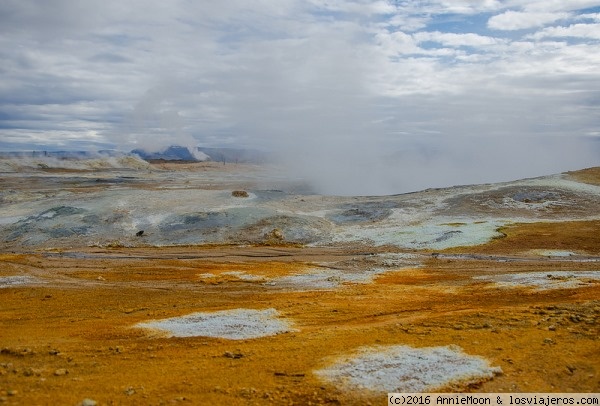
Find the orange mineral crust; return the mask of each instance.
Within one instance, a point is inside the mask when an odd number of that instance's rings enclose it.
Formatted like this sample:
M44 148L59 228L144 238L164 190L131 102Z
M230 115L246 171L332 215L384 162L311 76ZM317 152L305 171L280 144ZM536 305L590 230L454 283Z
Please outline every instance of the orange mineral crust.
M180 247L21 254L5 254L0 257L0 342L0 395L6 404L78 404L88 398L102 404L360 404L384 402L386 381L350 380L355 374L368 376L390 364L389 376L408 364L393 364L416 349L425 351L419 362L428 362L407 373L416 379L414 390L497 392L586 392L599 390L600 348L599 336L600 292L598 261L556 261L533 255L510 261L395 253L419 265L388 266L369 280L350 278L351 269L331 274L331 280L314 278L316 268L325 274L353 261L358 264L389 253L342 251L337 249L250 247L184 248ZM226 316L237 309L269 310L268 317L285 322L284 330L253 338L222 338L208 335L211 329L253 330L258 326ZM197 336L177 337L173 332L139 327L138 323L177 318L197 314ZM529 279L508 277L525 274L551 280L562 272L573 284L547 289ZM440 368L448 360L469 376L458 375L445 381L427 375L428 369ZM397 355L398 348L411 350L406 355ZM473 372L469 360L481 362Z

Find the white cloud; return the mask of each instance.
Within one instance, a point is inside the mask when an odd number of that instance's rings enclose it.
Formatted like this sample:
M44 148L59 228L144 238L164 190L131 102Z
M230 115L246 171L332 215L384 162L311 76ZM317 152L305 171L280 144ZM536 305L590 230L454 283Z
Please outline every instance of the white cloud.
M497 30L519 30L540 27L559 20L567 18L570 15L566 13L550 12L511 11L507 11L503 13L492 17L488 21L488 27Z
M567 0L569 1L561 0L511 0L507 3L509 7L520 7L526 10L534 12L551 12L574 11L596 7L600 6L600 1L596 0Z
M405 10L409 10L420 13L429 14L458 14L471 15L483 12L495 11L504 7L501 1L497 0L482 0L478 1L468 0L423 0L425 1L413 2L407 1L401 2L400 9Z
M423 51L417 44L413 38L413 36L400 31L390 33L386 31L382 31L375 35L377 42L384 54L390 57L403 54L413 54L420 53Z
M480 47L499 44L500 43L505 43L506 41L487 36L484 36L472 33L461 34L451 33L444 33L437 31L433 32L420 32L413 35L417 43L428 41L437 42L444 45L452 47L468 46L471 47Z
M529 36L529 37L534 39L553 38L571 38L600 39L600 24L574 24L567 27L548 27Z
M460 149L476 153L467 140L483 140L488 136L512 138L514 134L542 141L549 136L576 136L596 133L600 125L597 90L600 77L597 13L578 14L578 9L599 3L588 1L462 0L452 1L284 0L133 1L73 2L56 0L51 8L42 0L0 2L0 140L9 145L58 145L62 148L114 144L126 148L143 144L164 145L175 142L272 148L298 155L320 170L326 170L318 158L339 157L347 163L334 173L357 172L350 166L360 161L374 184L384 175L376 170L383 155L399 150L437 151L442 144L455 155L436 154L449 165L465 161ZM491 37L480 21L492 12L498 14L489 21L499 29ZM541 27L538 32L528 36L506 30ZM559 21L565 27L546 27ZM413 161L426 162L425 155Z
M581 14L574 19L579 21L582 20L592 20L598 22L600 22L600 13L591 13L589 14Z

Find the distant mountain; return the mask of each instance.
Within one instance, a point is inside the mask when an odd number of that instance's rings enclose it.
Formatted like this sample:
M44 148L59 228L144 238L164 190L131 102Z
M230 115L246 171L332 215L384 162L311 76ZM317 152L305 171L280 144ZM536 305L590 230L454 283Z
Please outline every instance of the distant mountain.
M141 158L147 161L152 160L160 160L193 161L199 161L188 149L187 147L179 146L169 146L166 150L162 151L148 152L142 149L135 149L130 152L137 154Z
M88 159L102 157L120 157L127 153L114 150L84 151L74 151L52 150L47 151L45 150L35 150L31 151L0 151L0 158L39 158L48 157L60 159Z
M230 163L262 163L269 160L269 155L261 151L248 149L230 148L207 148L201 147L197 148L198 153L195 157L188 148L180 146L171 146L165 150L158 152L148 152L141 149L136 149L131 152L139 156L146 161L153 160L184 161L202 161L201 157L204 153L210 161Z

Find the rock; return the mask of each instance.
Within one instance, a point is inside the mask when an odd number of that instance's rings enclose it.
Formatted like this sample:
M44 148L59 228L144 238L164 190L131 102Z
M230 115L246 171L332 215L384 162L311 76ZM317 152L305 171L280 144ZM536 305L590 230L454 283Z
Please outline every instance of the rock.
M144 232L144 230L139 230L136 234L137 237L139 237L143 236Z
M226 351L223 355L224 357L234 359L239 359L244 357L244 355L240 352L238 351L233 353L228 351Z
M280 229L276 228L272 230L269 233L265 234L265 238L275 240L283 240L284 238L283 232Z
M554 331L556 330L556 326L554 325L550 325L548 328L549 331Z
M249 197L249 195L246 191L240 190L235 190L232 192L232 196L235 197L241 198L245 198Z
M43 372L39 369L28 367L23 371L23 375L28 377L33 376L41 376L41 372Z
M92 399L86 398L80 404L79 402L79 406L96 406L97 404L97 402L96 401Z
M68 374L69 373L67 369L61 368L59 369L57 369L54 373L55 376L63 376Z

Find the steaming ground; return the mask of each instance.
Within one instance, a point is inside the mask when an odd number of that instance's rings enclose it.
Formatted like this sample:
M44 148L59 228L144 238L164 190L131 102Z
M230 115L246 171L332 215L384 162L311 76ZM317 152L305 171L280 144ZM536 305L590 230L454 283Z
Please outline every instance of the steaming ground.
M384 402L387 391L569 392L599 391L600 352L600 172L598 168L513 182L427 190L403 195L372 197L340 197L315 195L301 182L289 182L270 168L248 165L145 163L135 159L108 163L71 162L58 166L7 163L1 176L0 251L0 398L20 404L78 404L88 397L100 404L153 404L189 402L199 404L360 404Z
M567 175L557 175L507 183L437 189L402 195L375 197L331 197L307 193L304 185L278 178L262 167L206 163L177 167L177 164L153 166L129 156L118 161L102 162L96 160L71 163L52 169L47 161L43 166L15 165L13 160L3 163L2 189L0 196L3 208L0 218L0 236L8 248L46 248L126 246L163 246L225 243L232 244L282 243L317 246L364 244L411 249L441 250L459 246L471 246L485 243L501 236L497 230L508 223L521 222L598 219L600 211L600 187L575 181ZM247 192L241 198L231 193L236 190Z

